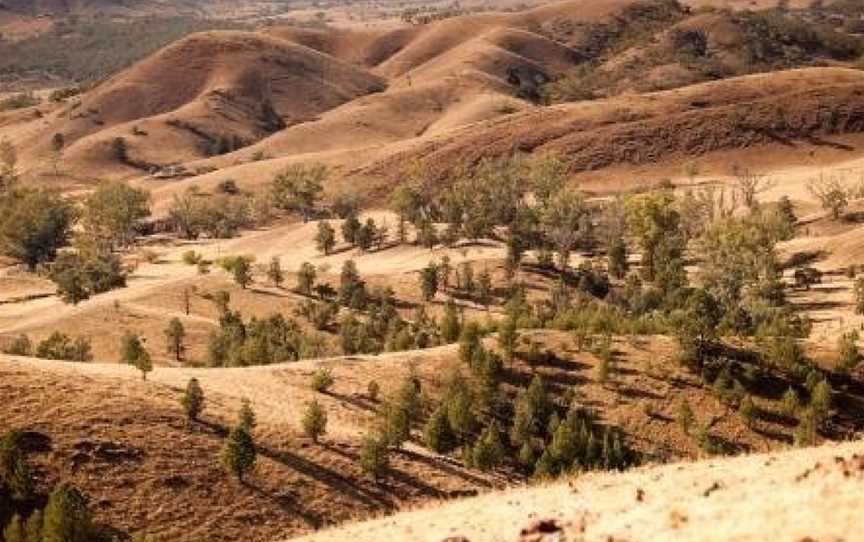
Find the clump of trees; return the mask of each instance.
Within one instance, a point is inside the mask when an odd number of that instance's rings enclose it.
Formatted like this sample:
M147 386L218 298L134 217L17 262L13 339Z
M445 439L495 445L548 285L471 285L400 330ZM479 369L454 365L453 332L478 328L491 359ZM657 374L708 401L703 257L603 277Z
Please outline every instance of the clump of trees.
M82 362L92 361L93 357L90 338L81 336L73 338L61 332L54 331L50 336L36 344L35 349L28 335L22 335L14 339L3 348L3 352L10 355L27 356L33 356L43 359Z

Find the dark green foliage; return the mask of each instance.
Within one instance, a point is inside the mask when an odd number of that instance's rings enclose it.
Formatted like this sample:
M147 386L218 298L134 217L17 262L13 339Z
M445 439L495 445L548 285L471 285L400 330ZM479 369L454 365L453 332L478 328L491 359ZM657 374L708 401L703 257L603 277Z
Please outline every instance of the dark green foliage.
M445 307L445 311L440 326L440 334L445 343L452 343L459 339L461 332L461 324L459 314L456 306L452 301L448 301Z
M142 227L143 220L150 216L150 198L148 193L121 183L102 183L84 202L81 222L86 235L102 251L110 251L116 248L129 246Z
M439 284L439 270L438 265L431 261L426 267L421 270L420 275L420 286L423 299L427 302L431 301L435 296L438 290Z
M43 542L92 542L94 533L91 517L82 494L74 488L65 484L61 484L51 494L47 505L44 511Z
M302 426L305 435L317 443L320 436L326 432L327 420L327 414L317 400L313 400L307 407L302 419Z
M315 266L307 262L303 262L300 267L297 273L297 290L304 295L311 295L314 287L317 274Z
M298 360L315 352L314 338L304 333L297 323L278 314L262 320L253 317L249 322L244 322L240 314L226 309L220 317L220 330L211 335L209 346L209 362L211 366L232 366L237 367L259 365Z
M340 277L340 283L338 296L340 304L360 310L366 307L367 296L365 282L361 279L355 263L351 260L347 260L343 265Z
M454 435L450 425L446 406L440 405L433 413L428 420L424 428L424 442L428 448L437 453L441 454L449 452L454 448L456 444Z
M197 421L204 408L205 399L203 390L199 382L196 378L192 378L188 383L184 393L181 399L181 404L187 417L191 421Z
M323 184L330 174L325 166L318 164L308 166L301 164L296 164L288 167L274 179L272 190L275 206L282 209L300 213L305 221L309 219L314 211L323 191Z
M74 339L60 332L54 332L49 337L38 344L35 353L36 357L44 359L84 362L92 361L91 343L89 339L85 337L78 337Z
M123 363L131 365L140 371L142 376L142 380L146 380L147 373L153 371L153 364L149 353L146 349L142 340L137 334L132 333L128 333L122 338L121 347L121 363Z
M176 361L181 361L186 348L185 343L186 331L180 319L175 317L169 323L164 332L166 340L166 349L168 353L174 357Z
M389 459L386 439L376 434L369 434L364 439L361 451L360 460L361 467L366 473L371 475L374 479L378 479L387 469L389 465Z
M231 274L236 284L245 290L251 284L253 279L252 274L252 263L255 259L250 256L234 256L223 258L220 262L221 267Z
M474 467L482 471L488 471L498 466L504 458L505 452L504 446L501 440L500 432L496 423L492 422L481 434L474 446L471 452L471 462Z
M629 267L626 243L620 237L613 240L610 244L608 251L608 266L609 274L619 280L623 279L626 275Z
M257 426L256 416L249 400L245 398L241 400L241 406L238 415L238 419L237 426L243 429L247 432L251 434L252 430Z
M257 455L253 438L246 428L238 426L231 430L225 442L221 451L220 458L224 469L230 474L234 475L242 483L245 476L251 472L255 467Z
M313 373L310 386L313 390L319 393L327 393L335 381L332 372L329 368L323 367Z
M25 264L32 270L39 264L53 260L56 256L58 249L66 245L77 216L73 206L57 193L41 189L17 188L0 196L0 254L20 261Z
M335 231L328 221L324 221L319 222L315 240L317 249L325 255L329 255L335 246L336 242Z
M57 286L58 292L65 302L75 305L95 295L126 286L126 274L119 259L111 254L90 254L78 252L62 252L51 267L50 278Z
M282 267L280 258L277 256L273 256L270 261L267 270L267 276L270 281L275 287L280 288L285 279L285 275Z
M22 432L13 430L8 432L0 438L0 494L7 490L13 498L26 499L30 497L33 490L33 482L30 469L26 462L24 451L22 447Z
M3 353L15 356L29 356L32 354L33 346L28 336L24 335L20 335L20 336L12 340L8 345L3 348Z
M362 227L362 225L356 213L351 213L344 221L342 225L341 230L344 241L356 247L358 234Z

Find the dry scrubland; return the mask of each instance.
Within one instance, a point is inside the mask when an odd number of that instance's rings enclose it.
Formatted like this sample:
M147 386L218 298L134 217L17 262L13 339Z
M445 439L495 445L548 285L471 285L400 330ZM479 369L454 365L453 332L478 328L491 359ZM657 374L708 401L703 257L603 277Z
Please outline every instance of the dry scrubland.
M58 506L51 490L66 482L81 491L101 538L179 540L471 540L836 540L853 538L862 473L862 359L854 332L864 329L864 265L863 46L855 30L864 14L854 2L789 2L789 12L770 10L774 2L568 1L524 9L403 12L384 5L321 7L338 25L286 25L259 3L210 5L226 30L199 32L174 42L97 84L41 91L32 105L29 95L4 96L0 113L0 239L4 252L0 277L0 431L24 430L0 441L0 520ZM32 250L10 255L17 234L39 226L10 227L13 209L68 211L69 244L57 256ZM253 439L257 466L249 472L221 458L226 445ZM58 30L37 26L31 12L10 22L8 10L0 18L16 41ZM189 416L180 401L193 378L204 392L204 413ZM312 435L308 428L313 404L326 414L326 432ZM18 492L12 465L21 458L33 486ZM199 2L172 2L177 15L196 16ZM120 225L105 218L128 203L130 218ZM75 4L84 21L99 2ZM237 417L248 399L257 423ZM137 16L165 6L155 1L140 4ZM93 67L60 63L70 74ZM70 337L60 356L57 332ZM320 240L332 226L332 247Z

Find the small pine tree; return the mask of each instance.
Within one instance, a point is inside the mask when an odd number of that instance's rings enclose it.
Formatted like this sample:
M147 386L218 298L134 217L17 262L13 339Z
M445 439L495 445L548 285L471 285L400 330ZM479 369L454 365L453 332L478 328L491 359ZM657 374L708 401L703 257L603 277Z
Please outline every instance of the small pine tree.
M439 272L438 265L431 261L425 268L421 270L420 279L420 284L423 300L427 302L431 301L435 296L438 290L439 282Z
M188 383L181 401L185 413L189 421L197 421L204 407L204 393L197 378L191 378Z
M336 242L336 236L335 231L328 221L322 221L318 223L318 228L315 240L317 249L325 255L329 255L335 246Z
M221 451L221 463L227 472L236 476L239 482L243 483L244 477L254 469L256 461L256 452L254 442L252 436L241 424L231 430L225 443Z
M356 213L351 213L344 221L342 225L342 234L344 241L355 247L357 243L357 237L362 225Z
M270 261L267 272L268 280L277 288L281 288L285 278L280 259L278 256L273 256Z
M89 512L84 498L78 490L66 484L61 484L51 494L44 510L44 518L42 538L43 542L91 542L94 533Z
M16 497L20 499L26 499L30 497L33 489L33 483L30 469L25 459L25 455L21 445L21 435L19 431L14 430L8 432L0 438L0 492L5 485L12 497Z
M613 240L610 245L608 252L608 266L609 274L619 280L623 279L626 275L628 270L627 249L625 242L620 237Z
M502 460L505 452L498 427L496 423L492 422L483 432L476 443L472 451L472 462L474 467L482 471L488 471L498 466Z
M335 381L332 372L329 368L324 367L317 369L313 375L311 381L311 388L318 393L326 393L331 388Z
M485 266L478 276L476 290L477 300L484 308L488 309L492 299L493 288L491 275L488 269Z
M366 436L363 442L360 458L360 465L364 472L370 475L376 480L387 470L389 463L388 453L386 440L379 435L371 434Z
M241 402L241 407L238 414L238 426L251 434L252 430L257 426L256 416L249 400L245 398Z
M151 372L153 368L152 360L149 354L145 348L141 339L138 335L132 333L128 333L122 338L121 349L121 362L131 365L141 372L142 376L142 380L146 380L147 373Z
M315 266L307 262L301 263L301 265L297 273L297 291L304 295L311 295L314 287L317 273Z
M436 409L428 420L424 428L424 441L427 447L436 453L442 454L451 451L456 443L449 422L446 406L442 405Z
M313 400L307 407L302 420L303 431L306 436L310 438L316 443L321 435L325 434L327 422L327 414L317 400Z
M185 344L185 329L181 321L175 317L170 321L168 326L164 332L166 339L167 350L168 354L174 356L176 361L180 362L186 349Z
M440 331L442 339L447 343L452 343L458 340L461 330L461 325L458 311L455 304L451 301L448 301L445 307L444 315L440 325Z

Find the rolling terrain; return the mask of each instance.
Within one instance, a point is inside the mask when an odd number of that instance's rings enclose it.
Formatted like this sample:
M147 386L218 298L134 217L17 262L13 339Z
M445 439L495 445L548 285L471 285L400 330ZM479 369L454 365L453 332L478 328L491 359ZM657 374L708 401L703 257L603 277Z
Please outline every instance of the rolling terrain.
M134 244L115 250L126 285L72 304L60 297L50 262L30 270L4 257L0 266L0 348L10 352L27 338L26 355L0 354L0 434L20 428L36 491L22 509L42 508L54 486L64 481L80 489L100 531L124 541L147 533L168 541L419 540L456 542L570 540L848 540L861 496L864 356L844 368L842 342L864 327L861 268L864 263L864 42L852 23L864 17L852 3L789 2L789 18L770 1L568 0L519 9L475 5L452 13L430 9L428 22L399 22L394 7L378 23L291 25L278 17L256 24L274 6L198 0L129 2L0 2L0 26L10 13L33 22L58 13L87 17L101 10L118 19L161 15L245 21L241 26L186 35L99 82L40 89L35 104L0 108L0 139L15 148L21 187L55 189L76 206L109 181L145 190L152 213L133 227ZM699 244L715 224L727 224L733 241L766 224L782 206L790 223L752 259L767 262L739 291L741 307L763 295L761 279L780 294L731 323L717 316L698 360L685 357L690 298L706 276ZM536 194L525 189L505 225L494 223L480 236L467 231L470 206L455 240L448 241L447 194L496 205L510 194L467 182L475 166L506 164L513 157L562 157L556 194L585 214L563 235ZM675 214L668 222L682 238L680 277L654 278L629 203L669 197ZM255 411L256 468L241 481L225 473L220 454L246 400ZM403 443L388 444L389 466L373 477L366 465L369 440L384 431L408 383L419 404ZM455 425L450 396L463 372L469 375L470 427L447 451L433 452L426 424L440 411ZM236 205L257 216L227 233L181 234L177 210L185 202L215 214ZM274 179L315 163L327 166L320 201L275 205ZM542 462L572 412L592 443L552 481ZM70 362L35 356L57 333L87 341L89 362ZM538 381L549 400L525 443L515 435L520 408ZM358 202L358 225L377 224L385 234L365 247L349 239L338 203ZM505 457L489 469L480 467L472 439L488 430L504 442ZM407 187L428 198L399 240L399 198ZM751 321L772 311L806 320L807 333L760 328ZM200 419L187 419L180 401L191 378L199 382L207 399ZM297 341L290 356L248 362L258 341ZM146 374L123 362L130 334L140 338L154 365ZM326 432L316 441L305 434L304 422L313 401L327 414ZM814 187L826 178L847 202L835 214ZM476 323L478 351L502 365L488 373L469 349L468 322ZM338 10L360 14L368 5L298 7L323 21ZM409 329L408 343L389 327L376 337L351 337L389 319ZM620 221L624 274L611 272L616 219ZM342 295L352 263L368 299ZM177 321L184 329L183 350L172 351L168 331ZM514 234L519 212L543 210L526 219L525 240ZM229 265L236 257L248 258L247 283ZM572 240L560 262L547 240ZM334 245L326 249L319 237L328 225L335 233ZM536 172L516 168L519 186ZM323 373L333 377L330 387L313 384ZM455 319L456 333L445 339L445 326ZM607 459L623 449L626 465ZM441 282L427 290L430 269ZM84 239L84 219L72 231ZM312 285L301 281L312 264ZM819 279L801 284L805 272Z

